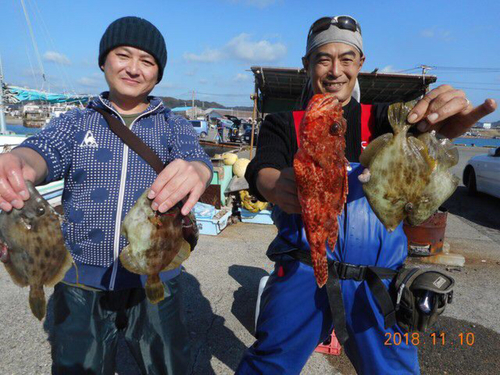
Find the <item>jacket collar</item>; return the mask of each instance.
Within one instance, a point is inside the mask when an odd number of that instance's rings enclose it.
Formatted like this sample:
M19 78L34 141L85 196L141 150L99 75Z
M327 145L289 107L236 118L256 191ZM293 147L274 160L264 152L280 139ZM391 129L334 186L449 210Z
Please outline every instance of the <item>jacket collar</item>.
M113 108L111 103L108 98L110 92L106 91L101 93L98 97L96 97L88 104L87 108L101 108L105 110L110 110L108 109ZM149 106L141 113L150 112L155 114L162 112L169 112L170 110L166 107L164 105L162 101L159 97L153 96L148 96Z

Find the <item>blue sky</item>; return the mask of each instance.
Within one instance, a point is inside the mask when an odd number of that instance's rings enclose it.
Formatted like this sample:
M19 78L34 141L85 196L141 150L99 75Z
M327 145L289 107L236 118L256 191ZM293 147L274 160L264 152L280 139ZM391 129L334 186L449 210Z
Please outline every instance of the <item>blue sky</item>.
M252 105L249 97L253 90L253 78L249 69L252 65L291 67L300 67L308 29L312 22L325 15L350 14L360 22L363 33L365 52L367 59L362 71L369 72L378 67L379 71L394 72L415 68L421 64L441 67L430 72L438 76L438 83L448 83L465 91L472 102L477 106L486 98L493 98L500 102L500 4L499 0L483 1L448 1L442 0L396 1L214 0L210 1L114 0L102 1L24 0L30 19L39 54L47 79L44 88L56 92L69 91L94 94L107 89L102 73L97 65L98 47L102 34L110 22L122 16L133 15L146 18L158 27L165 37L168 51L168 62L163 80L155 89L154 94L189 99L193 90L197 99L218 102L224 105ZM42 87L41 70L24 15L21 0L1 0L0 5L0 50L6 82L36 88ZM489 121L500 121L500 110L485 119ZM443 67L471 68L451 71ZM491 68L495 71L486 72L477 68Z

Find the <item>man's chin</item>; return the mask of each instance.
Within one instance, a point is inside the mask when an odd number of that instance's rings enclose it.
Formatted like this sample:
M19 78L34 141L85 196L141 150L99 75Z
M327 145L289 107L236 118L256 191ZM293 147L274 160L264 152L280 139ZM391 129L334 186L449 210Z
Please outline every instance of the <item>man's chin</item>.
M332 95L337 98L337 100L341 101L345 100L346 96L342 91L328 90L324 90L323 93L324 94Z
M127 87L120 87L116 89L116 93L122 97L124 98L131 99L139 97L144 95L144 91L142 89Z

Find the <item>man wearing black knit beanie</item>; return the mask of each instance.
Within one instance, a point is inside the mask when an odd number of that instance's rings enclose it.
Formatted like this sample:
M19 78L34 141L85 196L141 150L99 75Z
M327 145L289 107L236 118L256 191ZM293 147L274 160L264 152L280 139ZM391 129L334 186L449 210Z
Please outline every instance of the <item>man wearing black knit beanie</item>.
M178 205L184 217L188 214L211 180L212 166L209 158L199 144L196 133L188 121L172 113L159 98L149 95L157 83L161 81L167 61L166 43L160 31L148 21L137 17L123 17L110 24L100 41L98 62L110 89L97 97L83 110L76 109L55 119L39 133L29 138L10 153L0 156L0 179L19 182L0 195L2 210L21 208L29 197L24 178L38 184L64 179L65 183L62 201L64 216L62 227L65 243L73 258L74 265L54 288L53 374L114 374L118 336L121 331L142 374L188 374L191 370L191 348L183 314L179 265L186 255L166 271L160 273L160 280L155 282L156 304L146 298L145 288L151 290L152 281L146 285L146 276L129 272L121 263L119 256L128 241L121 234L122 220L147 188L151 207L159 215ZM154 169L117 136L126 126L160 158L160 167ZM110 123L118 122L117 133L111 130L106 117ZM7 179L4 171L11 171Z

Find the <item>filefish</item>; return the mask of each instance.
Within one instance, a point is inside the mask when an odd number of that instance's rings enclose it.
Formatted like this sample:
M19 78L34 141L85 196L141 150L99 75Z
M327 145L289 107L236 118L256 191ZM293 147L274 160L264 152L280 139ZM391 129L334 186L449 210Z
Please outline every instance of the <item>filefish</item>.
M29 286L29 306L34 316L40 320L46 316L46 301L43 286L52 287L63 279L66 273L73 263L73 259L65 245L61 229L61 217L39 193L31 182L26 182L30 196L21 209L14 208L9 212L4 211L0 212L0 247L1 259L5 267L15 284L21 287Z
M410 225L418 225L426 220L452 195L459 183L459 179L448 170L458 163L458 150L449 139L437 135L435 131L421 134L417 137L407 133L411 125L405 120L417 101L391 104L387 116L395 134L385 134L372 141L362 153L360 157L361 164L369 169L369 174L362 175L363 189L372 208L376 215L388 231L392 232L405 218Z
M194 215L189 214L188 220L184 219L179 206L175 206L165 213L160 213L151 209L151 201L147 197L149 190L148 188L141 196L127 214L123 221L121 233L126 237L129 243L122 251L119 258L124 267L130 272L147 276L145 288L146 295L150 302L155 304L164 299L164 288L158 273L179 267L190 255L198 240L199 234Z
M342 212L348 192L348 174L347 169L348 163L345 157L345 142L346 122L343 116L342 106L332 94L317 94L310 101L300 126L299 134L300 146L294 158L294 168L299 198L306 235L310 246L313 267L316 280L319 287L325 286L328 276L328 266L326 254L326 241L333 251L338 235L338 225L337 218Z

